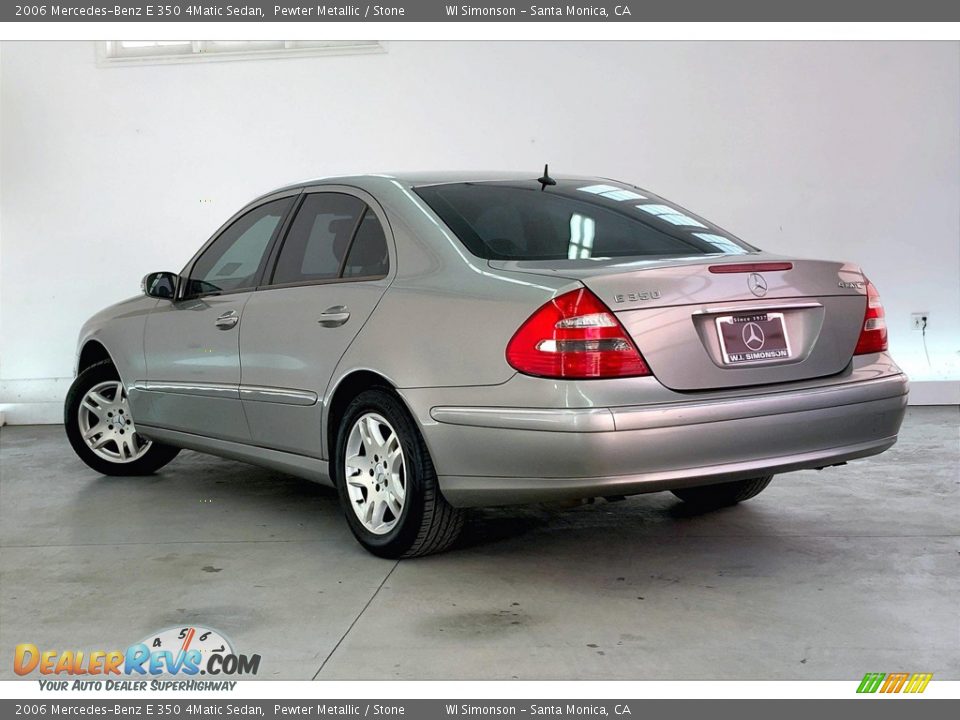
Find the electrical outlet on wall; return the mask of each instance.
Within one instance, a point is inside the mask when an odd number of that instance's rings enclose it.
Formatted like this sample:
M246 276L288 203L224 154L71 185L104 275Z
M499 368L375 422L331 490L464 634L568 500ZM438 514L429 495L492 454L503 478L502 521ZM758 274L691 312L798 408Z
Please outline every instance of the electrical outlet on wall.
M917 331L922 331L925 326L929 324L929 313L925 312L915 312L911 314L911 329Z

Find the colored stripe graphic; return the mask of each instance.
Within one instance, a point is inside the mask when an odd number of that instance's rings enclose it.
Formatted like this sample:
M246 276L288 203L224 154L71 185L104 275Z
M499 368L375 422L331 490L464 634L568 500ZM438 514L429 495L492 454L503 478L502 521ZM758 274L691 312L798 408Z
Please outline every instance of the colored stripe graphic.
M866 673L861 683L856 692L859 693L875 693L886 675L883 673Z
M908 673L892 673L888 675L886 680L880 690L881 693L899 693L908 678Z
M932 673L914 673L908 682L904 692L909 693L922 693L932 678Z
M880 673L866 673L858 687L856 692L869 694L878 692L887 694L904 693L910 693L914 694L923 693L933 676L933 673L911 673L899 672L890 674Z

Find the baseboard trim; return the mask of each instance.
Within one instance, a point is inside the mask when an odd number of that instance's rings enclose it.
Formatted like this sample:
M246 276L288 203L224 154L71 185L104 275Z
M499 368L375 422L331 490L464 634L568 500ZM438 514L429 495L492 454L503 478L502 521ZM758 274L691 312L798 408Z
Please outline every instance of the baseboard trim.
M928 380L924 381L910 381L909 405L914 406L945 405L960 405L960 381L942 380Z
M0 424L11 425L63 424L63 402L26 402L19 403L0 404L0 415L4 421Z
M3 419L0 424L18 425L33 424L59 424L63 422L63 401L73 379L69 377L52 377L54 378L12 379L0 380L0 415Z

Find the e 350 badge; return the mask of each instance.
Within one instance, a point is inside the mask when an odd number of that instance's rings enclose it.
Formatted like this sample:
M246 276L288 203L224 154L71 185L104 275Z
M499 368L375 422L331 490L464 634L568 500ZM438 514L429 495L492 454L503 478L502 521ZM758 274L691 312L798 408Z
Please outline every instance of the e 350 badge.
M30 643L18 644L15 649L14 672L22 676L37 671L43 675L102 675L150 676L171 675L257 675L261 658L259 654L246 655L236 653L230 641L219 631L201 626L177 626L154 633L122 650L85 652L81 650L40 650L37 645Z

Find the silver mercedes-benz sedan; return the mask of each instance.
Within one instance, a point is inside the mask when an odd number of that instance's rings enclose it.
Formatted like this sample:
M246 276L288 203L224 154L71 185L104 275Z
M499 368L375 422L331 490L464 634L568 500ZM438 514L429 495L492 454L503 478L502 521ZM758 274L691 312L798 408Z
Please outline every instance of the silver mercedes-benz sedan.
M105 309L85 323L79 338L77 374L65 404L68 439L81 459L101 474L136 475L155 472L185 448L249 462L336 486L350 527L364 548L384 557L409 557L443 550L455 542L466 507L628 495L667 490L703 508L730 505L757 495L776 473L831 466L884 451L895 443L907 400L907 379L887 353L887 333L879 294L857 265L764 254L710 222L646 190L607 179L542 175L377 175L329 178L286 187L254 200L227 221L180 271L147 274L141 295Z

